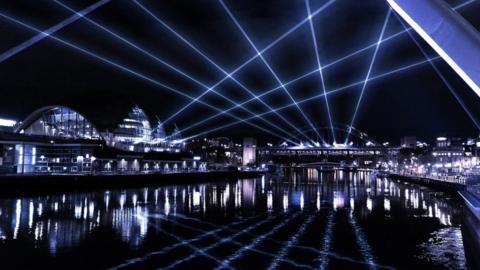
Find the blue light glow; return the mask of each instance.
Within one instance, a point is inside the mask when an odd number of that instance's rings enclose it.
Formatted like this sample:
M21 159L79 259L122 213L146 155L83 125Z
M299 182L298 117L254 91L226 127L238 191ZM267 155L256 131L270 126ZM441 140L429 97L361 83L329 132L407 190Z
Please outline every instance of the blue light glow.
M28 48L38 42L60 30L81 18L101 7L112 0L102 0L93 4L88 7L64 20L57 24L43 31L38 31L37 30L38 34L29 39L22 43L8 50L0 55L0 63L12 57L18 53Z
M216 270L225 268L230 266L231 262L236 260L240 258L244 255L244 253L255 248L266 239L278 232L282 228L300 215L299 213L296 213L273 227L266 233L254 239L248 245L244 245L243 247L227 258L223 260L221 265L220 266L216 268Z
M206 89L211 91L217 95L225 99L233 104L237 107L241 108L253 115L254 113L249 110L240 104L216 91L212 89L197 79L176 67L134 43L107 28L91 19L84 17L85 20L120 40L135 49L141 52L145 55L151 58L172 70L191 80ZM264 119L265 118L259 118L266 123L274 127L288 136L292 135L277 125L271 122ZM58 4L67 9L75 13L77 12L65 4L57 0L53 0ZM164 126L172 117L162 122Z
M369 269L377 269L377 264L374 257L370 246L363 231L356 221L356 219L353 214L353 210L351 210L349 216L348 214L348 219L351 226L353 230L357 244L360 248L360 251L366 264L368 265Z
M232 80L244 90L257 100L268 109L272 109L268 104L259 98L249 89L235 78L232 73L227 72L208 56L194 45L188 40L169 25L162 20L156 15L144 6L137 1L133 0L139 7L149 15L172 33L178 38L206 60L214 66L220 71L226 75L224 78L228 78ZM198 101L200 97L195 97L192 101L182 108L176 111L172 116L168 117L163 122L166 123L172 119L177 115L183 111L194 102ZM275 114L292 127L295 128L297 127L289 121L284 117L278 113ZM206 89L205 93L210 91L214 91L213 89L221 83L217 82L214 86L210 87L204 86ZM217 93L219 95L228 100L236 105L237 103L232 100L227 98L224 96ZM249 112L253 114L252 112L247 110Z
M327 112L332 135L333 142L335 143L336 141L332 118L330 110L330 107L326 93L326 86L323 74L322 67L320 59L318 46L315 33L315 29L311 18L311 12L310 7L309 0L305 0L305 4L307 9L307 12L309 17L309 21L312 38L312 41L314 46L317 64L318 66L318 70L320 77L321 85L323 90L326 108L327 108Z
M112 60L103 57L96 54L91 51L87 50L55 36L51 35L47 37L54 39L54 40L79 51L103 62L113 66L123 71L162 88L189 99L193 100L194 98L172 87L143 74L136 71L123 65L119 64ZM282 139L284 139L292 143L289 139L275 133L270 130L249 122L229 113L226 114L240 121L266 132ZM36 32L41 33L41 30L3 13L0 13L0 16L8 20L16 23ZM221 109L202 101L198 102L210 108L221 112L225 111ZM259 116L257 115L249 119L257 118Z
M334 216L334 212L330 211L327 217L327 221L326 226L324 233L323 238L319 259L320 263L319 270L323 270L327 269L329 261L329 257L327 255L330 251L332 247L333 242L333 238Z
M311 121L298 104L288 90L285 85L280 79L276 73L269 64L253 42L235 17L222 0L219 1L225 10L246 39L247 39L252 48L257 52L257 54L274 77L284 91L288 96L293 103L294 103L298 110L306 121L311 127L315 127ZM316 133L317 137L324 141L323 137L319 133L316 129L314 129L315 133ZM302 133L299 129L295 126L295 130ZM314 141L308 138L313 144ZM307 18L311 18L310 14ZM307 136L304 134L305 138Z
M289 250L299 242L299 238L303 236L305 233L307 228L314 220L316 216L317 215L311 214L306 221L302 223L302 224L296 233L284 244L282 249L277 253L277 256L275 256L271 264L268 268L268 270L272 270L277 269L279 265L284 259L288 254Z
M407 71L420 66L429 62L426 60L421 61L398 68L369 78L368 81L371 81L387 77L403 71ZM212 132L224 129L235 125L241 123L241 121L237 121L224 125L205 131L198 133L187 138L185 140L191 139L208 134ZM327 95L338 93L356 86L363 85L365 81L361 80L329 91ZM300 104L307 102L323 97L323 93L316 95L312 96L296 102ZM284 106L278 107L273 110L284 110L295 105L292 103ZM266 115L272 113L272 111L269 111L259 114L261 116ZM430 59L433 61L434 60L442 59L438 56ZM250 118L246 118L245 121L252 119Z
M389 9L386 17L377 43L366 75L366 78L362 86L360 96L356 104L356 106L353 114L352 119L349 124L350 128L353 127L356 117L358 111L362 101L363 95L370 77L371 72L376 59L379 48L389 20L391 13L391 9ZM350 133L350 129L349 128L344 144L348 144L348 141Z
M286 32L277 38L263 49L259 52L262 54L266 52L272 48L277 44L299 28L310 19L307 17L295 25ZM213 89L220 84L242 69L254 60L260 55L256 54L250 58L235 69L222 79L215 84L209 89ZM180 113L193 104L198 100L208 93L211 90L207 90L198 96L193 100L183 107L178 110L171 116L166 119L171 119ZM336 0L332 0L328 2L328 3L317 9L311 14L310 18L314 18L316 16ZM144 11L148 12L147 10Z

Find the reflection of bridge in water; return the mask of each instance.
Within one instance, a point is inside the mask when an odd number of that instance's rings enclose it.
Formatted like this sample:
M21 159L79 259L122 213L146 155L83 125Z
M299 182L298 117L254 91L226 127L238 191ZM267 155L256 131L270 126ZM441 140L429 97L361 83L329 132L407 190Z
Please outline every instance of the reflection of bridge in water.
M392 260L383 244L386 240L396 243L403 239L413 239L412 235L421 235L425 242L425 246L415 248L415 252L428 255L430 249L452 251L452 246L428 242L430 234L442 229L455 239L448 242L456 244L462 241L459 223L460 208L458 202L447 199L430 190L388 179L377 178L366 172L352 172L320 173L314 169L304 169L305 174L294 173L282 182L267 177L245 180L107 191L101 190L95 192L52 195L0 200L0 238L4 240L0 247L11 248L13 240L22 239L21 246L27 253L34 245L50 254L51 258L62 259L66 257L60 250L71 250L81 246L90 248L85 253L99 259L95 263L115 269L138 268L148 263L159 268L175 267L190 268L201 262L208 268L218 267L217 261L224 261L238 268L251 262L251 257L255 256L260 269L279 264L279 268L287 268L301 264L313 270L320 263L329 269L361 269L381 263L395 267L402 266L411 255L406 249L396 249L396 256L402 260ZM105 254L98 242L108 242L116 240L117 246L127 245L131 249L138 252L133 259L120 252L114 261L105 261ZM450 264L462 269L465 258L461 249L455 249L455 256ZM93 262L77 257L67 263L75 262L86 268ZM413 223L416 230L399 230L406 222ZM414 258L412 264L427 265L423 258ZM99 239L99 233L106 229L113 233ZM191 253L187 255L175 253L182 247ZM379 230L397 232L393 234L378 234ZM432 260L437 266L441 256L435 256ZM159 245L149 246L152 240ZM76 233L68 234L73 228ZM7 263L14 258L6 258Z

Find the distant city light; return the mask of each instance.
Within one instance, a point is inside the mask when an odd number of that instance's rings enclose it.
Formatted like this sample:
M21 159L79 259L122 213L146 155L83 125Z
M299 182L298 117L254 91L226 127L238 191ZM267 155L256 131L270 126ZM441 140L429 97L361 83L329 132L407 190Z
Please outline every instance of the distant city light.
M1 119L0 117L0 126L8 127L12 127L16 125L17 123L16 121L7 119Z

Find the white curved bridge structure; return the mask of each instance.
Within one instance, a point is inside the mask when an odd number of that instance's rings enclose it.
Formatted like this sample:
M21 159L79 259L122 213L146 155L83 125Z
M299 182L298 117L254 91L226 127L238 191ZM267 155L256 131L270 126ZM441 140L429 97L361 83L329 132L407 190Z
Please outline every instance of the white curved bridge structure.
M443 0L387 0L391 7L422 37L455 71L472 89L480 97L480 33L467 22L461 15L456 12Z

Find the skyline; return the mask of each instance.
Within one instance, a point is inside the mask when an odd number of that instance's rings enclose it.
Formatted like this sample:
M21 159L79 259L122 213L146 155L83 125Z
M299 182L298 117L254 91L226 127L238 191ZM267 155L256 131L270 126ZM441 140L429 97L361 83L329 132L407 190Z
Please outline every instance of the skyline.
M207 94L201 99L221 110L227 110L241 103L249 112L237 108L230 111L234 116L221 116L184 132L191 136L260 114L265 120L253 119L253 127L245 124L231 126L208 135L242 136L251 133L263 139L275 136L264 131L271 131L284 137L297 131L290 123L299 127L330 126L329 115L334 124L350 124L356 103L360 107L354 126L380 141L398 139L406 134L432 140L439 135L468 137L478 135L478 129L452 95L407 33L399 34L403 29L395 16L390 16L385 28L385 37L390 39L378 45L378 55L372 67L371 78L416 63L425 63L367 82L363 101L358 103L363 84L348 87L328 96L331 112L327 111L323 93L363 81L372 58L373 48L366 49L346 60L336 61L358 50L375 43L379 36L388 9L386 3L362 3L362 8L368 9L370 16L362 16L352 1L341 2L311 1L311 11L318 11L310 24L308 19L287 37L279 41L266 51L263 61L257 57L235 75L237 81L225 80L215 89L220 95ZM205 1L188 4L200 6L196 11L187 11L182 4L166 3L162 6L145 2L109 1L102 6L58 31L54 36L140 72L170 86L191 97L197 97L225 76L215 65L230 73L255 54L255 48L261 51L277 38L307 17L306 2L284 2L274 7L265 3L245 3L230 1L223 2L238 23L237 25L218 1ZM145 110L184 129L219 113L210 107L195 103L181 111L192 101L104 63L47 37L0 64L4 94L0 116L19 120L38 107L57 104L92 110L107 107L116 118L124 116L121 99L140 105ZM25 3L20 4L2 3L1 12L40 29L47 29L72 15L71 11L56 3ZM434 60L439 69L474 116L478 111L478 101L467 87L442 60ZM1 45L4 52L32 37L34 33L2 17L2 34L7 40ZM473 15L477 1L448 1L453 6L461 6L459 12L478 30L480 23ZM96 26L101 25L155 56L156 60ZM163 21L207 57L201 56L146 11ZM159 58L183 71L208 87L204 87L158 62ZM61 3L79 12L97 1L85 1L80 4L66 1ZM317 53L325 67L323 73L325 89L318 73ZM436 55L421 40L420 44L429 57L435 59ZM270 93L262 96L264 103L247 101L271 89ZM340 12L350 20L335 19L335 27L331 27L333 16ZM316 36L318 50L313 46L311 25ZM284 108L276 113L267 113L269 108ZM292 84L287 83L304 74L309 74ZM298 101L308 100L292 107L292 101ZM21 14L31 8L33 14ZM231 101L222 100L221 94ZM223 42L211 42L220 38Z

